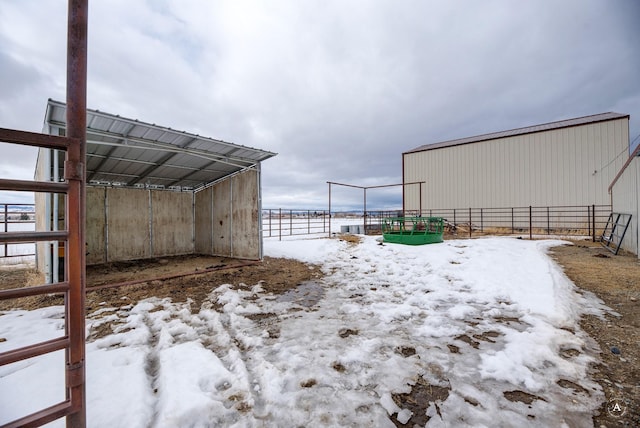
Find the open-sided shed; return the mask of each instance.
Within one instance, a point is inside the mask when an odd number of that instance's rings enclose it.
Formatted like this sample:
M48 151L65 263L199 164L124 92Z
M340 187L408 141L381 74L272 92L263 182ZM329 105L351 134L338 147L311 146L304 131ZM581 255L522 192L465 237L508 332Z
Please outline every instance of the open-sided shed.
M196 253L246 259L262 259L261 206L261 162L275 155L271 152L201 136L94 110L87 110L87 142L86 175L87 179L86 216L87 264L91 264ZM64 200L52 194L36 194L37 230L64 230ZM63 152L51 150L40 150L35 175L38 180L62 181ZM37 257L38 268L55 281L58 277L58 256L64 256L57 242L38 244ZM66 105L60 101L48 100L43 133L64 136L66 128Z

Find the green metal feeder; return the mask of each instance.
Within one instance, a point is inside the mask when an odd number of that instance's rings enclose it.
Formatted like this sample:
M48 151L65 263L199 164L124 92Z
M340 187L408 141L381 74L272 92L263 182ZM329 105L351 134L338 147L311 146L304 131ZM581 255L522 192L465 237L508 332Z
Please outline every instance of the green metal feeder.
M444 220L440 217L391 217L383 219L382 230L384 242L411 245L420 245L443 242Z

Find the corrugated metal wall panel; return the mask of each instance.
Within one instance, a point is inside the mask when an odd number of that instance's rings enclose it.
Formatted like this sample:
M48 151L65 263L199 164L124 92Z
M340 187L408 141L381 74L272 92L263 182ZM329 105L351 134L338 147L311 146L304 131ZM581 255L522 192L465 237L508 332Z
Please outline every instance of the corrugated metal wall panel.
M638 216L640 213L640 157L636 157L627 168L615 184L612 190L613 212L632 214L631 223L623 240L621 247L636 254L640 257L640 220Z
M635 183L636 181L635 193L633 197L635 201L635 220L632 220L632 230L629 232L632 237L629 247L629 249L635 248L638 256L640 259L640 158L636 158L634 163L635 165ZM635 245L633 245L633 240L635 240Z
M616 120L503 138L489 141L405 154L405 181L425 181L422 198L424 208L447 208L490 207L610 204L607 188L624 162L628 147L628 118ZM412 210L419 208L419 196L416 189L409 187L405 190L405 209Z
M611 203L606 189L623 164L628 148L628 117L615 120L509 137L476 143L404 154L404 181L426 181L422 194L423 209L432 208L502 207L520 206L598 205ZM418 190L410 187L405 188L405 209L412 210L420 208Z

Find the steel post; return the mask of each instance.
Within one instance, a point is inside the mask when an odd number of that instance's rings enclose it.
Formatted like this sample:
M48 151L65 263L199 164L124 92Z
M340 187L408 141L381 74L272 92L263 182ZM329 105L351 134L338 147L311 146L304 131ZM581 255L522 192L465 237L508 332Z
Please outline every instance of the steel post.
M8 205L6 204L4 204L4 231L5 233L8 232ZM4 245L4 256L8 256L8 245L6 242Z
M329 198L328 205L328 236L331 237L331 184L330 182L328 183L329 189L328 194Z
M595 214L596 216L595 209L595 205L596 204L592 205L592 234L593 232L592 238L592 242L596 242L596 238L595 219Z
M65 261L70 289L66 300L67 326L70 345L66 354L66 371L67 397L71 402L73 413L67 417L67 428L84 428L86 424L85 365L85 205L86 116L88 0L68 0L67 66L67 136L79 140L69 147L64 167L66 180L69 184L69 193L66 201L67 207L67 215L66 222L69 235Z
M422 214L422 186L423 182L419 182L419 216L423 215Z

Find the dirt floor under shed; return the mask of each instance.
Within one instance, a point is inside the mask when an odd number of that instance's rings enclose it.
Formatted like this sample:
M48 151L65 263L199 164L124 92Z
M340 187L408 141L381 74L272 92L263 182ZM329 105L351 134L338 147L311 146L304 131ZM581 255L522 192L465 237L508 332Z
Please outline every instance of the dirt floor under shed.
M563 268L567 276L580 288L594 293L621 316L607 315L605 319L585 315L580 325L599 344L602 351L601 363L594 367L592 376L602 386L607 400L620 399L626 406L626 414L622 417L615 417L607 411L607 403L603 404L598 415L594 416L594 427L640 426L640 312L637 307L640 296L640 263L637 257L629 254L613 255L599 244L586 240L569 245L552 248L550 254ZM87 314L105 306L119 306L132 304L149 297L170 297L175 303L193 299L194 307L198 307L212 290L222 284L231 284L236 287L251 286L261 282L266 293L281 294L303 282L322 276L321 269L294 260L267 257L261 262L247 262L231 259L203 256L184 256L168 258L106 264L87 267ZM430 401L446 398L447 391L434 391L417 384L410 394L398 394L393 397L397 404L410 409L417 415L424 412ZM42 282L41 276L31 269L12 270L2 269L0 273L0 288L4 289L27 285L36 285ZM61 296L39 296L0 302L0 310L21 309L33 309L45 306L62 304ZM527 398L515 395L506 399L521 401ZM130 283L112 288L107 285ZM108 329L97 334L110 334Z

